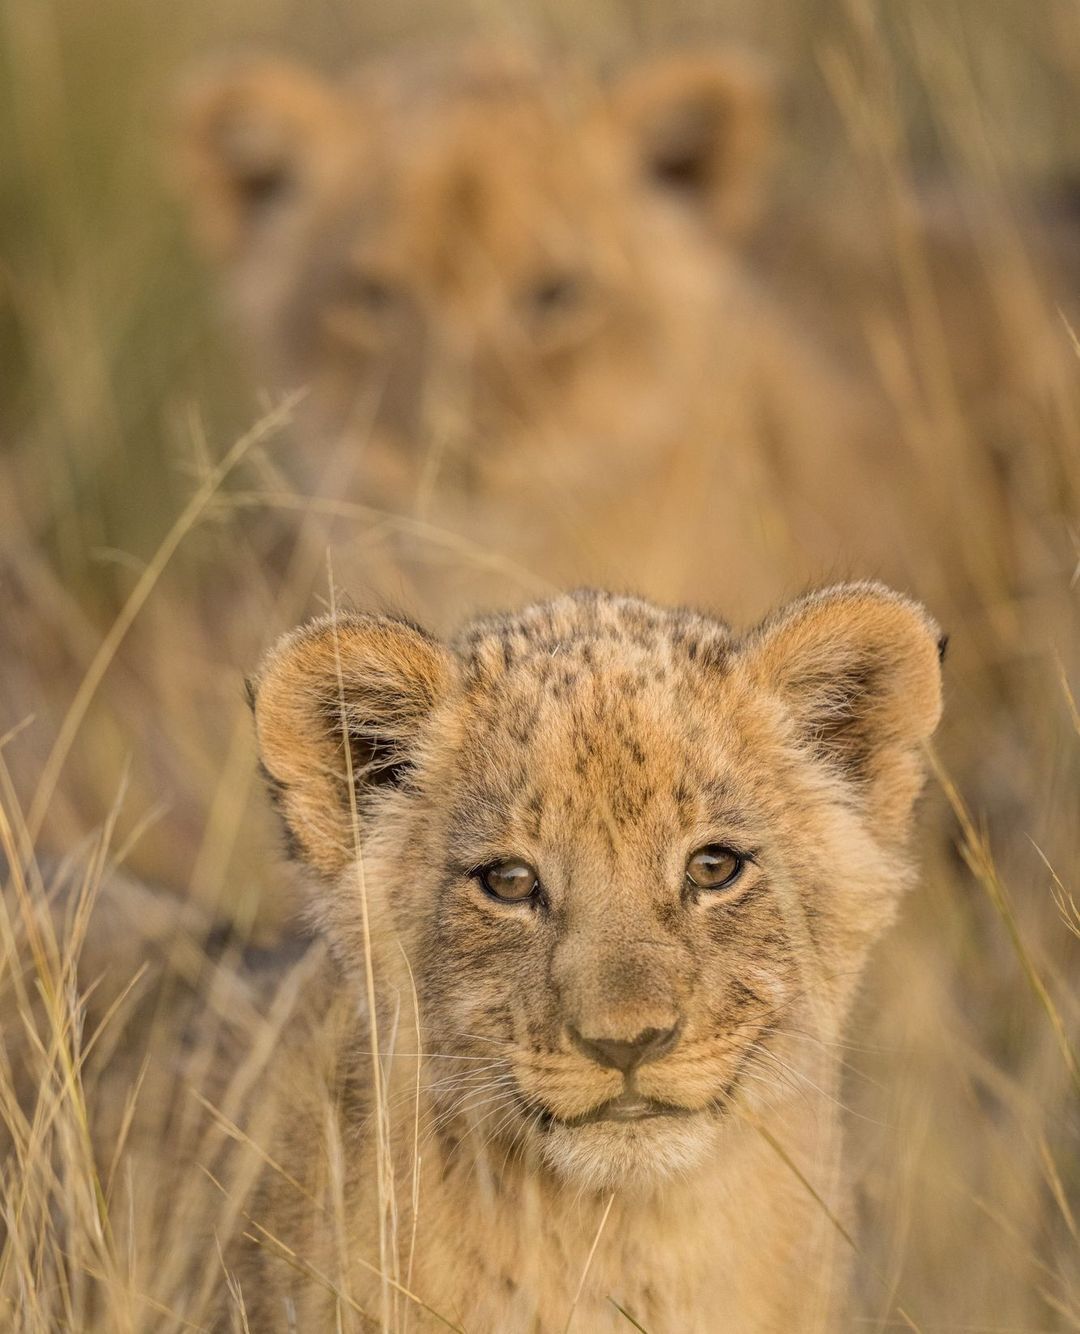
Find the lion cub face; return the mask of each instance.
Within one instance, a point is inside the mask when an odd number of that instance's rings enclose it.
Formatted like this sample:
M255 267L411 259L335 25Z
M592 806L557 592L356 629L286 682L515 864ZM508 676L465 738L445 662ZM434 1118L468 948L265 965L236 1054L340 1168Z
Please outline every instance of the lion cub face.
M920 607L876 585L852 585L796 602L744 639L705 617L602 594L575 594L504 619L479 621L448 647L399 622L355 616L320 622L288 638L269 656L255 687L260 750L297 852L318 874L312 909L347 969L363 971L362 893L367 895L383 984L398 976L403 947L415 984L426 1051L433 1055L428 1097L439 1127L538 1159L560 1176L595 1187L653 1180L691 1166L715 1143L730 1119L804 1092L817 1053L834 1041L866 950L888 919L907 870L902 848L922 774L922 747L940 715L939 632Z
M504 450L526 429L532 438L631 435L648 427L727 240L754 208L765 119L764 98L755 70L732 58L671 58L605 87L569 72L489 53L438 66L405 61L362 70L352 82L336 86L293 66L263 62L238 66L200 84L187 105L184 160L199 232L223 263L247 335L263 348L264 371L277 381L311 383L310 408L322 435L388 439L402 450L436 448L448 467L482 472L496 446Z

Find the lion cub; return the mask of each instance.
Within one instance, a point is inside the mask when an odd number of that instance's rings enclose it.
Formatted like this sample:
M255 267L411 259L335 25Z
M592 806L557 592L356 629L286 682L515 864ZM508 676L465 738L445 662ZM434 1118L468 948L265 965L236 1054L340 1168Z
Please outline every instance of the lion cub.
M869 948L890 921L912 870L906 848L925 747L941 713L939 629L920 606L877 584L849 584L799 599L744 636L705 616L599 592L578 592L512 615L475 621L448 645L399 620L352 615L318 621L284 638L252 682L259 749L296 856L308 869L311 913L333 958L333 1118L310 1070L289 1076L282 1163L256 1209L263 1243L236 1262L251 1329L452 1328L478 1333L644 1328L658 1334L767 1334L844 1330L847 1206L836 1098L844 1023Z
M578 582L617 583L664 598L704 597L719 563L756 616L793 578L812 582L823 569L870 568L904 578L905 530L885 514L906 483L896 469L895 436L855 388L793 323L747 260L743 242L762 197L771 140L769 83L747 57L723 51L662 56L607 78L512 51L466 51L427 61L402 55L335 82L289 63L254 59L222 68L196 83L185 106L183 157L196 230L218 262L233 314L263 383L278 388L307 385L288 469L301 485L435 523L561 587ZM416 559L421 590L413 605L436 617L445 598L421 591L440 575L414 536L391 562L389 596L400 606L403 564ZM872 518L849 497L875 490ZM353 584L373 580L368 551Z

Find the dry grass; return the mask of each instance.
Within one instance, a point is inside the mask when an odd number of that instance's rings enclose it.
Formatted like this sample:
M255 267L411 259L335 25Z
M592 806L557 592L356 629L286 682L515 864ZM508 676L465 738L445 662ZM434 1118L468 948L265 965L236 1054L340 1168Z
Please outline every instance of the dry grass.
M1065 179L1080 160L1080 17L1074 3L834 0L574 6L561 0L505 9L424 0L401 13L341 4L229 3L0 3L0 782L0 849L13 869L0 913L0 1124L9 1147L0 1179L0 1324L25 1331L207 1329L229 1237L244 1228L301 1270L307 1265L249 1216L253 1178L268 1152L250 1105L303 979L267 1007L200 945L204 913L224 913L257 939L275 935L289 897L257 779L241 680L272 636L326 600L324 518L346 526L351 555L378 553L401 532L436 560L499 577L510 600L542 591L544 581L411 515L385 516L337 497L300 497L281 481L289 407L259 405L218 331L162 177L158 122L175 71L192 53L255 34L329 62L420 35L526 34L616 55L679 37L733 32L772 50L788 76L790 112L799 129L781 165L773 250L793 295L827 326L813 292L842 296L867 243L836 217L837 253L813 270L793 230L810 204L857 177L872 203L872 245L895 301L869 313L848 350L893 398L922 497L923 560L917 585L954 636L947 723L926 821L924 880L877 959L847 1053L851 1143L863 1211L859 1268L866 1330L1059 1332L1080 1329L1080 884L1080 686L1080 370L1046 367L1022 414L999 422L1009 507L957 384L958 362L910 212L912 179L928 169L987 190ZM1007 208L979 235L996 333L1019 365L1040 336L1068 351L1067 292L1046 294L1035 280L1026 243ZM189 904L185 934L175 940L153 916L116 922L111 959L84 945L102 887L120 866L171 888ZM392 1271L394 1196L410 1184L385 1180L384 1303L375 1325L404 1330L417 1303L406 1269ZM268 577L256 511L285 514L296 538L285 577ZM107 1110L112 1151L102 1160L92 1130L103 1072L131 1091ZM197 1009L214 1038L176 1050L177 1021ZM211 1054L239 1041L245 1054L215 1083ZM153 1144L165 1143L202 1169L173 1173ZM15 1099L15 1065L29 1071L30 1101ZM173 980L162 995L150 985L165 960ZM236 1328L245 1329L242 1294L231 1286ZM955 847L939 836L952 808Z

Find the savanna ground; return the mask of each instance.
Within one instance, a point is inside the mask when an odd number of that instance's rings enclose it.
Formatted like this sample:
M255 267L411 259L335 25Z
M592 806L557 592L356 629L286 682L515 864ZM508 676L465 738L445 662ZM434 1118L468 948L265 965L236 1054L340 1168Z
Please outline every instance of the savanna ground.
M468 36L562 43L601 59L622 59L672 42L737 38L766 53L781 75L785 132L762 252L807 309L841 300L845 270L871 252L902 299L878 320L865 310L837 349L870 366L905 411L902 447L923 453L927 533L951 529L948 550L976 594L962 607L932 607L954 636L941 766L927 801L923 878L874 963L847 1054L852 1159L860 1189L862 1328L1026 1332L1080 1330L1080 909L1080 733L1076 578L1080 551L1080 392L1051 375L994 432L1010 504L979 490L988 442L951 410L955 359L902 209L913 178L947 180L1002 205L976 264L995 272L990 312L1007 355L1028 355L1031 319L1072 357L1067 312L1077 293L1037 288L1010 217L1018 200L1055 213L1055 241L1080 248L1079 167L1080 13L1073 2L794 0L465 7L438 0L389 8L343 3L6 0L0 13L0 851L28 871L12 878L16 911L0 919L0 984L23 1017L4 1033L4 1050L28 1049L39 1098L21 1113L0 1060L0 1115L14 1144L0 1179L0 1319L6 1327L39 1331L202 1328L222 1260L191 1239L234 1226L238 1210L198 1172L168 1181L126 1135L142 1100L155 1098L154 1017L133 1028L145 940L129 941L103 1016L80 1001L72 959L101 880L118 865L235 922L259 940L275 937L290 902L274 828L260 796L241 679L276 633L327 602L329 582L322 552L281 582L266 579L251 499L289 451L287 415L254 386L217 316L210 281L190 249L168 179L167 112L177 73L189 59L238 41L272 42L334 70L361 53ZM55 878L56 855L78 849L86 859L65 943L56 945L28 907ZM122 1145L108 1162L94 1159L89 1128L100 1069L129 1063L132 1097L114 1113ZM877 207L870 236L836 210L832 258L810 259L800 223L858 188ZM223 1120L179 1090L167 1132L212 1167ZM252 1041L220 1103L228 1114L270 1055L277 1014L251 1014ZM214 972L194 946L173 962L197 992ZM931 601L942 582L931 537L917 594ZM378 544L383 519L357 512L353 542ZM535 592L507 573L507 602ZM907 337L915 357L889 356Z

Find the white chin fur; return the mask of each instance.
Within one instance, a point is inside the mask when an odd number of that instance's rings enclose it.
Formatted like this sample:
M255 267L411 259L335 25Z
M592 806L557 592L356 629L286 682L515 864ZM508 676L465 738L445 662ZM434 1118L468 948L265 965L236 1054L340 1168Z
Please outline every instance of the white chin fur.
M635 1122L611 1122L572 1127L555 1124L540 1139L540 1151L546 1165L567 1183L597 1191L654 1186L673 1177L687 1174L705 1158L715 1141L717 1129L703 1113L683 1120L656 1118Z

